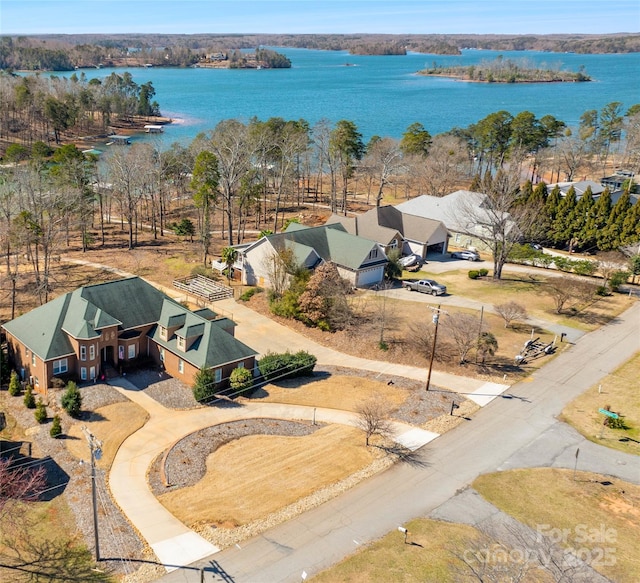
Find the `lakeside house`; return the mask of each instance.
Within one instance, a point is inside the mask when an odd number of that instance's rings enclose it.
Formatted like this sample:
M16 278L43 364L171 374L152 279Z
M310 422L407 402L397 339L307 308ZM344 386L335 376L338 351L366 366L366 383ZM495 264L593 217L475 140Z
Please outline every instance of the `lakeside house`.
M350 282L354 288L364 288L379 285L383 281L385 265L388 261L382 246L375 241L351 234L340 224L327 225L316 227L308 227L292 222L284 232L263 237L255 242L233 246L238 252L238 258L233 267L235 271L240 273L240 278L243 284L264 287L272 287L272 258L284 249L290 250L297 264L312 270L319 265L325 262L333 263L342 277ZM222 269L227 266L221 262L213 262L212 267L216 269Z
M149 358L172 376L190 385L201 368L212 368L217 383L225 385L233 369L240 367L255 371L255 357L257 353L234 337L234 322L207 309L192 312L138 276L99 284L84 286L63 295L3 325L7 337L10 359L22 380L31 383L36 390L46 393L53 377L89 382L101 378L111 370L116 372L142 358Z
M449 233L441 220L434 219L403 212L397 207L389 205L379 206L352 218L334 214L326 221L325 225L341 224L348 233L376 241L383 246L386 254L393 249L399 249L403 255L416 255L424 260L429 252L443 254L447 253Z

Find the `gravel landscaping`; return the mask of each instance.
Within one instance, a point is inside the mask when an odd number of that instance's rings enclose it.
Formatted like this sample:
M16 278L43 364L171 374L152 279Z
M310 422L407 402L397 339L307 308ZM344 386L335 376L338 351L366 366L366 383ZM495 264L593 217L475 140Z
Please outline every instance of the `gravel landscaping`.
M49 492L51 498L60 495L64 497L73 514L78 535L86 542L88 548L93 552L94 529L91 499L90 455L88 445L85 459L81 462L72 455L65 446L65 432L76 420L71 419L58 404L64 390L49 390L49 421L41 426L35 421L33 411L25 408L23 404L23 396L11 397L3 390L1 394L2 409L8 412L25 431L27 440L31 443L31 456L36 459L51 457L53 461L45 463L49 487L60 486ZM112 501L106 482L106 471L96 468L100 556L106 558L100 563L102 568L120 575L133 574L140 566L133 561L149 559L151 555L129 522ZM95 409L114 403L127 401L125 397L108 385L97 383L80 387L83 402L82 407L85 418ZM60 416L63 430L63 437L56 439L50 437L51 420L56 413ZM28 448L24 445L21 452L26 454Z
M159 456L154 462L149 472L148 478L153 493L158 496L169 491L196 484L206 474L206 458L223 445L235 439L255 434L296 437L309 435L324 425L292 421L269 419L247 419L223 424L203 429L185 437L174 445L166 456Z
M221 445L244 436L257 434L295 436L307 435L321 427L302 422L265 419L252 419L208 428L187 436L154 461L149 472L150 486L155 495L194 484L205 474L207 457ZM36 423L32 412L22 405L22 396L13 398L3 391L0 395L4 403L3 407L26 430L26 439L32 442L32 454L35 459L50 456L56 461L48 463L50 485L60 485L59 493L64 496L73 513L79 533L89 548L93 549L93 519L91 503L91 487L88 446L85 464L78 461L65 447L64 438L54 439L49 436L50 421L42 427ZM150 581L160 576L164 569L153 564L154 555L110 498L105 471L97 469L99 526L101 565L129 582ZM338 483L323 489L259 521L233 529L220 529L204 526L199 529L201 535L222 548L241 541L324 502L394 463L396 457L380 453L381 457L368 467ZM393 418L416 425L425 426L449 412L451 396L434 391L426 393L423 383L404 378L345 368L318 366L314 375L318 380L327 375L361 376L407 389L408 399L393 413ZM193 397L191 389L179 381L157 371L148 370L127 374L127 380L166 407L178 410L202 407ZM81 386L83 416L88 420L92 411L111 404L126 401L126 397L108 384L97 383ZM74 422L59 406L63 390L49 390L49 419L56 413L61 417L63 432ZM292 379L278 384L296 386L309 379ZM162 464L169 486L165 486L161 472ZM141 562L149 562L140 569Z

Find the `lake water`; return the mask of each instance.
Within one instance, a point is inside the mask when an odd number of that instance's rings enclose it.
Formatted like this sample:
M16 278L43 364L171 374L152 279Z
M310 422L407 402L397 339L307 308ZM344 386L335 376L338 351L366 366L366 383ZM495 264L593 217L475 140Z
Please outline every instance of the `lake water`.
M465 127L496 111L507 110L513 115L527 109L539 117L550 113L570 126L576 126L583 112L600 108L613 101L622 101L624 109L640 101L640 54L608 55L587 55L551 53L465 50L461 56L411 54L404 56L355 56L340 52L277 48L292 60L292 69L268 70L167 69L163 68L129 69L136 83L152 81L162 114L176 119L177 123L167 127L161 139L166 144L176 141L187 143L200 132L210 130L221 120L231 118L247 120L254 116L262 120L277 116L287 119L306 119L311 125L323 118L333 123L344 118L355 122L365 141L374 135L399 138L411 123L420 122L433 135L458 127ZM525 58L539 65L558 66L576 72L582 65L594 82L582 83L518 84L487 84L463 82L451 79L419 76L416 72L434 63L470 65L499 56L519 60ZM108 76L114 69L84 70L88 78Z

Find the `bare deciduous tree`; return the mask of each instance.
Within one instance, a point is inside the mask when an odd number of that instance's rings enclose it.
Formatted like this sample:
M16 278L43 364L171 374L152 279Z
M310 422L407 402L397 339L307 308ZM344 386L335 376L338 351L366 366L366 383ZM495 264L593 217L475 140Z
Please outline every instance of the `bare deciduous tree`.
M550 279L544 286L544 291L554 300L556 313L561 314L567 308L574 314L579 313L598 300L597 291L597 285L591 282L568 276L558 276Z
M524 306L514 301L510 301L505 303L494 305L495 312L502 317L505 323L505 328L508 328L510 324L513 320L517 320L526 319L528 314Z
M453 342L456 347L460 364L464 364L470 351L476 346L481 326L480 318L474 315L459 312L450 314L441 320L442 326L446 334Z
M362 403L356 410L358 417L355 425L365 433L366 446L369 446L370 438L375 435L382 437L390 437L392 434L392 425L388 418L390 406L382 399L374 397Z
M444 196L453 190L462 178L470 176L472 168L466 144L461 138L444 135L439 135L434 137L433 141L426 158L422 158L422 170L421 175L424 193L436 196Z
M451 223L456 225L456 229L482 242L492 253L494 266L493 279L501 279L502 270L513 247L525 234L529 233L539 216L539 210L535 205L520 203L519 198L519 173L516 168L510 172L498 171L495 176L485 176L481 185L482 193L475 193L461 199L451 218Z

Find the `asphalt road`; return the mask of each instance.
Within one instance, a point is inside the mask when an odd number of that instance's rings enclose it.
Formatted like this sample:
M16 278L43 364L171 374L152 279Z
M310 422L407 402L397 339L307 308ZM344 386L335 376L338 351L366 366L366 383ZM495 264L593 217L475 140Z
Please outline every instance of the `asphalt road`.
M419 458L411 464L401 464L363 483L335 499L236 547L227 549L189 567L175 571L162 578L165 582L200 582L200 568L205 567L204 580L244 583L300 582L303 571L310 575L327 568L358 549L362 544L382 536L410 519L427 515L470 483L478 474L524 465L553 466L562 454L570 460L573 446L581 440L573 432L565 430L555 417L568 402L618 367L640 349L640 303L635 303L626 312L607 326L580 338L575 345L537 371L531 380L514 385L509 395L497 399L477 413L474 418L421 449ZM640 484L640 465L637 457L589 445L589 454L581 458L580 469L603 470Z

